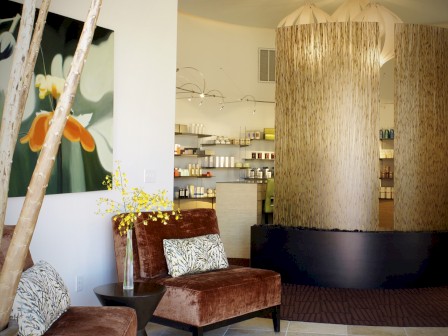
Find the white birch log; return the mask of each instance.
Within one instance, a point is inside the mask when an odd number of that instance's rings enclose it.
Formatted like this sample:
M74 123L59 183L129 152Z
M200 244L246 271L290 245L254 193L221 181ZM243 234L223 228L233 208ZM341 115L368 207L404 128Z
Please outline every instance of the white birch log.
M38 217L54 163L60 144L63 131L71 109L82 71L93 36L102 1L98 0L92 0L87 19L84 26L65 85L64 90L57 104L53 118L35 168L15 231L8 250L2 272L0 276L0 317L0 330L6 326L10 313L26 255Z
M0 131L0 238L3 238L3 229L6 211L8 197L9 183L13 155L22 118L19 112L19 102L22 91L22 81L25 71L25 65L32 35L35 15L36 4L36 0L24 0L17 41L14 49L12 66L6 94Z

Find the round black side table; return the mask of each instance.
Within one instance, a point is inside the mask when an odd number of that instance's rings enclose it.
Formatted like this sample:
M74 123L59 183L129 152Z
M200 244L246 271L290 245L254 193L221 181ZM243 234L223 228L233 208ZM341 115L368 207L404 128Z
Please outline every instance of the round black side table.
M135 309L137 314L138 329L137 336L146 336L145 327L163 296L166 290L165 286L159 284L143 282L134 282L134 290L123 290L123 282L118 283L113 283L97 287L93 290L100 302L104 306L126 306Z

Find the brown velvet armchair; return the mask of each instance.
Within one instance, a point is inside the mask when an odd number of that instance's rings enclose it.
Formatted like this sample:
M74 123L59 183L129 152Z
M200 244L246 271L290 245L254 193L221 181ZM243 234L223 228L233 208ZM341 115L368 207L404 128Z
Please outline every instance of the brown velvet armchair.
M202 336L204 332L240 321L258 316L265 316L270 313L273 321L273 327L276 332L280 331L279 309L281 301L281 279L278 273L268 270L237 266L201 273L184 275L177 277L169 276L163 248L163 239L179 239L219 233L216 212L212 209L194 209L182 211L182 218L178 221L172 220L166 225L158 221L154 222L150 221L147 225L136 224L134 231L134 281L153 281L167 286L166 292L154 313L151 321L157 323L192 332L193 336ZM125 252L125 237L119 235L116 224L113 219L114 240L118 275L119 281L123 280L123 263Z
M118 336L135 336L137 332L137 317L136 313L133 309L126 307L106 307L94 306L88 307L86 306L71 307L58 318L44 334L46 336L54 336L58 335L73 336L95 336L99 335ZM2 268L8 247L14 231L15 226L5 225L4 227L3 238L0 250L0 269ZM33 261L29 251L24 266L24 270L33 266Z

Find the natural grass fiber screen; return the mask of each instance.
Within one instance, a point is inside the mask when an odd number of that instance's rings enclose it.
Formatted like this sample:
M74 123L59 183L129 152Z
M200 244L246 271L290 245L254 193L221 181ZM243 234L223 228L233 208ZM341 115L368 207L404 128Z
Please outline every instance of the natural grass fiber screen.
M379 60L378 25L374 23L326 23L291 26L277 29L276 42L276 161L274 222L283 225L313 227L326 229L367 230L377 230L379 212L378 187L379 158L378 141L379 99Z
M395 207L394 216L395 230L404 231L417 231L448 230L448 224L448 37L448 29L410 24L398 24L395 29L395 51L396 57L395 80L395 110L396 116L395 157L394 161L395 171Z

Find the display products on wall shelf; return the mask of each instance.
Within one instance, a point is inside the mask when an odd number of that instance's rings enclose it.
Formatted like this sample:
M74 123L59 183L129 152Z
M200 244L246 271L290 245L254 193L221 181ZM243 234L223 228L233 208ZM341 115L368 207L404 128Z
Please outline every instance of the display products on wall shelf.
M274 140L242 138L232 138L207 134L186 132L185 126L180 128L176 125L176 130L181 129L175 133L174 164L174 191L175 199L190 199L197 198L205 201L215 192L216 182L229 182L250 180L259 183L266 181L268 171L272 178L275 155L274 150ZM183 197L179 196L183 189ZM188 189L188 197L184 195Z
M381 129L379 133L380 147L380 174L379 179L380 183L379 190L379 198L387 200L394 200L394 141L395 133L393 129Z

